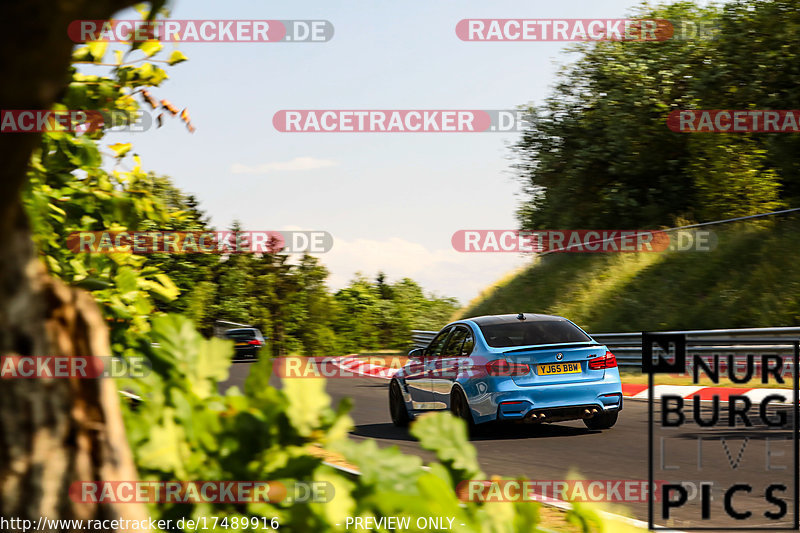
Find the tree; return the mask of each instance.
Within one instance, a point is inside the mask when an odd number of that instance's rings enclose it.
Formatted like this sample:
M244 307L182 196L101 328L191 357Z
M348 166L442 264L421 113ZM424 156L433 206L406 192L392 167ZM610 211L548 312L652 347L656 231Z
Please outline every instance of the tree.
M705 219L771 210L800 196L800 169L796 156L798 143L796 135L778 134L676 133L665 127L670 112L685 109L797 109L796 70L799 18L795 3L784 0L739 0L720 7L698 7L686 1L638 13L636 17L665 19L718 28L712 37L676 38L661 42L597 42L577 46L578 59L563 69L553 93L542 105L528 107L531 125L515 146L516 168L527 198L517 214L521 227L530 230L554 229L659 227L673 224L677 218Z
M110 380L29 380L0 380L0 515L35 520L42 516L50 518L145 518L145 509L139 505L79 504L71 501L65 488L74 480L115 480L135 478L135 470L120 416L118 393ZM29 224L19 196L28 179L27 169L33 152L43 137L38 133L0 134L0 257L0 354L28 356L47 355L107 355L111 352L107 328L95 303L88 294L49 276L36 257ZM43 0L3 5L0 57L0 105L2 109L25 109L48 110L68 92L73 45L65 28L76 19L107 20L113 13L134 3L129 0L72 0L54 4ZM153 14L163 4L155 0Z

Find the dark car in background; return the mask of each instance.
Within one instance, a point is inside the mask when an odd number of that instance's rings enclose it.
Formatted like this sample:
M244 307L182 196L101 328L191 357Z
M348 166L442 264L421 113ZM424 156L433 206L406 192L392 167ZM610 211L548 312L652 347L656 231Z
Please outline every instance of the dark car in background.
M235 359L256 359L261 349L265 344L265 339L261 332L256 328L238 328L225 331L223 337L234 341L235 345Z

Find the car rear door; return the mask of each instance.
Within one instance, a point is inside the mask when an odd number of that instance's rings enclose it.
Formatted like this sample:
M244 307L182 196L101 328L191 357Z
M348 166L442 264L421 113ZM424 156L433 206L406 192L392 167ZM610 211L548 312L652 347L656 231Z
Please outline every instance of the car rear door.
M431 377L430 381L432 400L435 409L450 409L450 394L454 383L460 372L460 367L468 361L468 357L474 345L474 338L471 330L468 326L459 324L454 326L451 334L438 358L433 359L430 363Z
M412 408L416 410L428 410L434 408L432 400L431 387L431 380L432 376L431 369L432 361L438 359L453 328L449 326L441 330L424 351L422 359L416 360L412 360L405 368L406 375L404 380L406 384L407 391L411 397L412 403Z

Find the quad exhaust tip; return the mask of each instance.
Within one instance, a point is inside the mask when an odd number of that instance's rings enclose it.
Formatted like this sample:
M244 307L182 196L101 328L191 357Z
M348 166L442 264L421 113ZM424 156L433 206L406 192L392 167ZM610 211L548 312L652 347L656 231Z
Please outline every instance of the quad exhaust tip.
M545 412L540 411L538 412L529 412L520 422L532 423L557 422L563 420L572 420L576 418L576 415L566 416L559 416L559 414L551 414L552 419L547 416ZM578 419L588 419L593 417L600 412L600 408L596 407L586 407L582 411L578 411L577 416Z
M530 414L526 417L526 418L528 422L538 423L543 422L546 418L546 417L545 413L538 413L534 412Z

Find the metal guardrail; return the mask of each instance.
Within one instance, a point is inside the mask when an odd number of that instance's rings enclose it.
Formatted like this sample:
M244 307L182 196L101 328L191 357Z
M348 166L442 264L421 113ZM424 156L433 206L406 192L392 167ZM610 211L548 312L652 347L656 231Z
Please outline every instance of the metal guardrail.
M412 344L414 348L422 348L426 347L438 332L434 331L412 330Z
M778 344L782 341L792 341L800 339L800 327L774 327L770 328L752 328L670 331L664 333L687 334L687 352L703 353L735 354L737 363L748 354L759 355L767 353L783 355L786 363L791 363L793 355L793 343ZM589 334L596 340L607 346L615 355L620 367L629 370L640 370L642 361L641 332L633 333L607 333ZM438 332L418 330L412 330L412 344L416 347L425 347ZM754 344L754 341L763 341L762 345ZM743 343L737 345L737 339Z

